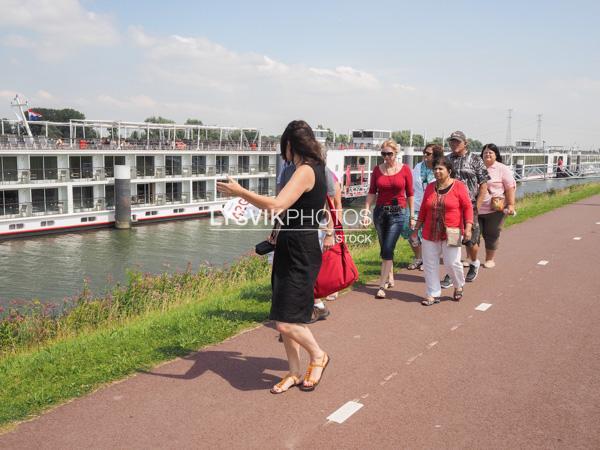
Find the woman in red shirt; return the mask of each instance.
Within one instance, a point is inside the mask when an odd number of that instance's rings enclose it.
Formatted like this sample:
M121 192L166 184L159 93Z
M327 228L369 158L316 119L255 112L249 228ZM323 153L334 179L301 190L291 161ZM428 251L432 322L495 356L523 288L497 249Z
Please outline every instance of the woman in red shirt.
M443 257L444 265L453 282L454 288L453 300L458 301L462 298L465 281L461 259L461 236L466 240L470 240L473 223L473 210L467 187L460 181L452 178L453 169L451 161L446 157L442 157L434 162L434 173L435 181L426 186L417 222L411 238L416 240L418 231L422 226L422 250L424 273L427 287L426 292L426 297L422 302L426 307L440 302L441 290L439 268L439 257Z
M375 201L376 205L373 214L373 220L377 233L381 251L380 255L382 259L381 274L376 298L385 298L385 288L394 286L393 267L393 255L398 238L406 227L405 221L414 214L413 197L414 199L412 173L409 167L397 161L398 145L395 141L390 139L383 143L381 152L384 162L376 167L371 175L370 186L363 214L365 218L370 212L371 206ZM410 209L410 214L406 214L406 208Z

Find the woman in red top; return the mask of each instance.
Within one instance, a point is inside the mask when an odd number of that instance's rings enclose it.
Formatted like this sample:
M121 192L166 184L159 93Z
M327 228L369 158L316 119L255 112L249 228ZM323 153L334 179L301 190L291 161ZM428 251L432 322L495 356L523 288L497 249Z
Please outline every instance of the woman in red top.
M422 302L426 307L440 302L441 290L439 268L439 257L443 257L444 265L453 282L454 290L453 300L458 301L462 298L465 281L461 259L461 235L466 240L470 239L472 231L473 219L473 210L467 187L460 181L452 178L453 169L451 161L446 157L442 157L434 162L434 173L435 181L426 186L417 222L411 237L416 241L418 230L423 226L422 254L425 279L427 287L426 292L426 297ZM460 236L455 232L460 230Z
M394 140L388 140L383 143L381 152L384 162L376 167L371 176L370 186L364 210L362 214L365 218L370 212L371 205L375 202L376 206L373 213L373 220L377 233L381 251L380 255L382 259L381 274L376 298L385 298L385 289L394 285L393 266L393 256L397 240L406 226L405 221L414 214L413 197L414 199L412 173L409 167L397 161L398 145ZM410 209L410 214L406 214L406 208Z

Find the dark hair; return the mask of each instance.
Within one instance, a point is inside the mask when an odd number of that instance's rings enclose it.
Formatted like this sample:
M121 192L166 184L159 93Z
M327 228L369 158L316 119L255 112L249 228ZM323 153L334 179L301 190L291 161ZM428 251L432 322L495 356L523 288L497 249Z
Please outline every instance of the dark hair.
M432 167L434 168L439 165L446 167L448 171L451 178L454 178L454 171L453 164L449 158L445 156L442 156L435 159L434 159Z
M287 144L290 144L292 156L297 154L303 161L310 160L325 165L320 145L316 139L312 129L304 120L294 120L288 124L281 137L280 144L280 151L283 158L285 160Z
M494 152L496 156L496 160L501 163L502 163L502 157L498 148L495 144L491 143L490 143L483 146L480 156L483 158L483 152L487 149L488 149Z
M429 143L424 147L423 152L429 148L431 148L433 153L433 159L435 160L443 156L444 156L444 152L443 147L437 144Z

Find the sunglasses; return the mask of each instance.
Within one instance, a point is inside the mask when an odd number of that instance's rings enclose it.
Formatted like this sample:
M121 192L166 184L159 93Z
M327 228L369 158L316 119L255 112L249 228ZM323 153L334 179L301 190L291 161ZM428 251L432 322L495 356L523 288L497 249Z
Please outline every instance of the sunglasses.
M433 152L428 152L424 151L423 154L427 156L429 156L433 155Z
M381 154L382 158L383 157L393 156L394 154L394 152L386 152L382 151Z

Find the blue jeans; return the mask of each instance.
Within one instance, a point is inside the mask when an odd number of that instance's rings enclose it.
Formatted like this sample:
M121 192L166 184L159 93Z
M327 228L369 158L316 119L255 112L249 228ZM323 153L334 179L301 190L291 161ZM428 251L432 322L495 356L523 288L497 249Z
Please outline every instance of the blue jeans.
M394 251L398 239L402 233L405 225L406 217L405 208L397 212L385 212L382 207L376 207L374 211L373 220L377 233L380 246L380 257L384 260L393 260Z

